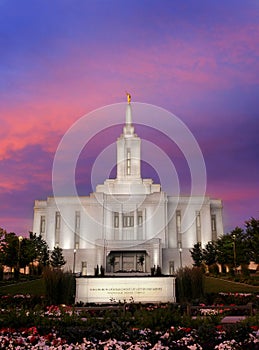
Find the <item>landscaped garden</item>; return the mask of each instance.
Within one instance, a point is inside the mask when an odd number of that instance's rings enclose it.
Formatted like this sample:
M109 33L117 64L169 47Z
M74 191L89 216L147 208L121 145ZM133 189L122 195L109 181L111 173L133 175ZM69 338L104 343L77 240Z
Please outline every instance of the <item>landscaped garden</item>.
M0 325L0 348L7 349L207 349L259 349L259 318L257 314L259 303L259 288L242 284L235 283L219 278L206 277L196 268L192 269L184 268L178 283L178 298L181 303L155 305L134 303L134 299L129 303L123 302L100 306L68 303L61 304L70 299L73 292L73 274L65 274L59 271L49 271L43 279L14 284L0 288ZM241 315L246 317L243 321L232 324L225 324L221 322L226 315ZM220 292L221 286L229 285L228 290L239 289L239 291ZM204 286L204 290L197 289L197 285L200 278L206 281L199 284ZM190 313L190 305L196 307ZM242 309L238 306L253 306ZM60 292L65 289L71 293ZM70 284L71 288L63 288ZM20 294L16 293L19 286ZM246 290L252 288L253 292Z
M132 297L127 300L112 300L106 305L74 304L75 286L75 276L69 272L63 272L61 268L64 264L61 249L55 248L49 260L47 246L41 238L30 234L30 239L20 242L14 234L5 234L0 255L2 265L11 267L14 271L14 275L4 276L3 269L0 270L0 348L5 349L106 349L202 349L207 350L248 349L259 350L259 275L248 270L249 259L259 262L258 240L243 239L242 231L237 230L219 239L217 245L210 243L203 250L198 243L191 252L194 261L193 268L185 267L178 270L176 276L176 289L177 303L157 304L145 304L135 303ZM254 238L259 236L259 221L252 220L248 226L247 234ZM30 275L20 274L20 270L30 264ZM229 271L219 272L218 265L226 266L228 261ZM227 321L233 316L235 322ZM237 266L242 266L241 270L237 271ZM99 278L97 275L90 278Z
M185 309L177 304L150 305L130 304L117 306L114 310L111 306L99 308L93 306L86 308L79 308L68 306L44 306L44 301L39 298L21 295L14 296L2 296L0 300L1 306L1 324L5 326L0 329L0 347L4 349L207 349L259 349L259 328L257 316L249 317L244 321L236 324L226 325L219 323L225 314L219 309L212 310L204 316L205 305L201 305L200 314L194 319L186 314ZM233 299L240 298L257 302L256 296L251 295L241 296L233 295ZM222 300L227 297L223 295Z

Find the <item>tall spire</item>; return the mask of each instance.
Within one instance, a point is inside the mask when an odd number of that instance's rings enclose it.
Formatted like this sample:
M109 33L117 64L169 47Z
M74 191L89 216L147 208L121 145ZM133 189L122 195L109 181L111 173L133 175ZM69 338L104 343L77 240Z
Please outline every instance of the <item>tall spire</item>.
M128 92L126 94L127 98L125 122L122 135L118 138L117 143L117 181L124 181L128 182L133 181L141 181L140 155L141 141L139 137L134 133L134 127L132 123L132 115L131 96Z

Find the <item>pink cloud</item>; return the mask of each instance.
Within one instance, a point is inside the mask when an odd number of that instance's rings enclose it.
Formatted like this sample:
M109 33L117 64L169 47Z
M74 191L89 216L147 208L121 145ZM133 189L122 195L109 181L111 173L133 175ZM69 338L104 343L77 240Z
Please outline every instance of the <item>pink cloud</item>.
M3 137L0 155L1 159L7 156L9 151L21 149L27 145L41 143L46 149L52 150L58 145L48 133L60 135L83 113L106 104L116 102L124 92L125 88L131 88L136 94L136 99L153 101L153 95L166 95L171 90L175 101L185 101L186 94L195 95L202 90L227 88L237 83L257 82L258 78L251 69L239 69L235 64L244 64L247 68L258 56L258 48L259 26L249 24L235 31L230 31L228 26L215 27L213 34L215 40L211 42L205 33L196 37L193 43L187 42L180 38L175 38L167 34L159 44L140 47L124 46L117 55L105 46L101 48L93 46L89 48L96 54L89 54L89 51L72 43L71 49L72 55L65 57L62 62L57 62L50 67L48 62L42 62L44 68L49 68L47 76L39 84L31 72L31 82L29 87L25 82L20 87L32 93L32 99L14 108L3 110L4 120L1 132ZM38 91L36 97L33 92ZM229 66L223 64L229 62ZM251 51L251 55L246 54Z
M32 230L32 218L27 218L29 217L23 218L20 217L18 218L7 216L4 217L1 217L1 222L3 222L5 223L5 227L1 227L4 229L8 232L13 232L17 234L18 235L28 236L28 232Z

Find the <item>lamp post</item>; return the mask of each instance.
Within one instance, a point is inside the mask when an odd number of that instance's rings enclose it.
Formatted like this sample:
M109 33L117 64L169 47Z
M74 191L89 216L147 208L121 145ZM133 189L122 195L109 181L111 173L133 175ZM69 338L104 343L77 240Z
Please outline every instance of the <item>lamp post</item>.
M180 264L180 268L182 268L182 249L180 246L179 250L179 254Z
M17 277L19 277L20 272L20 268L21 252L21 243L23 239L22 235L21 237L20 235L18 238L18 254L17 269Z
M73 260L73 274L75 274L75 270L76 256L76 249L74 249L73 253L74 251Z
M234 265L234 271L236 274L236 236L237 235L233 234L233 251Z

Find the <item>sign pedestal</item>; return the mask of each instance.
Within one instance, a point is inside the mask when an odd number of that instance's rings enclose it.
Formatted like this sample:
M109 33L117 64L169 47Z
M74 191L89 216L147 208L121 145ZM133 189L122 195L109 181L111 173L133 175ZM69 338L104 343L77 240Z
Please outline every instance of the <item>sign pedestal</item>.
M175 277L169 276L167 277L100 277L96 278L90 277L83 278L81 277L76 279L76 297L75 302L92 303L130 302L157 303L176 302L175 289Z

